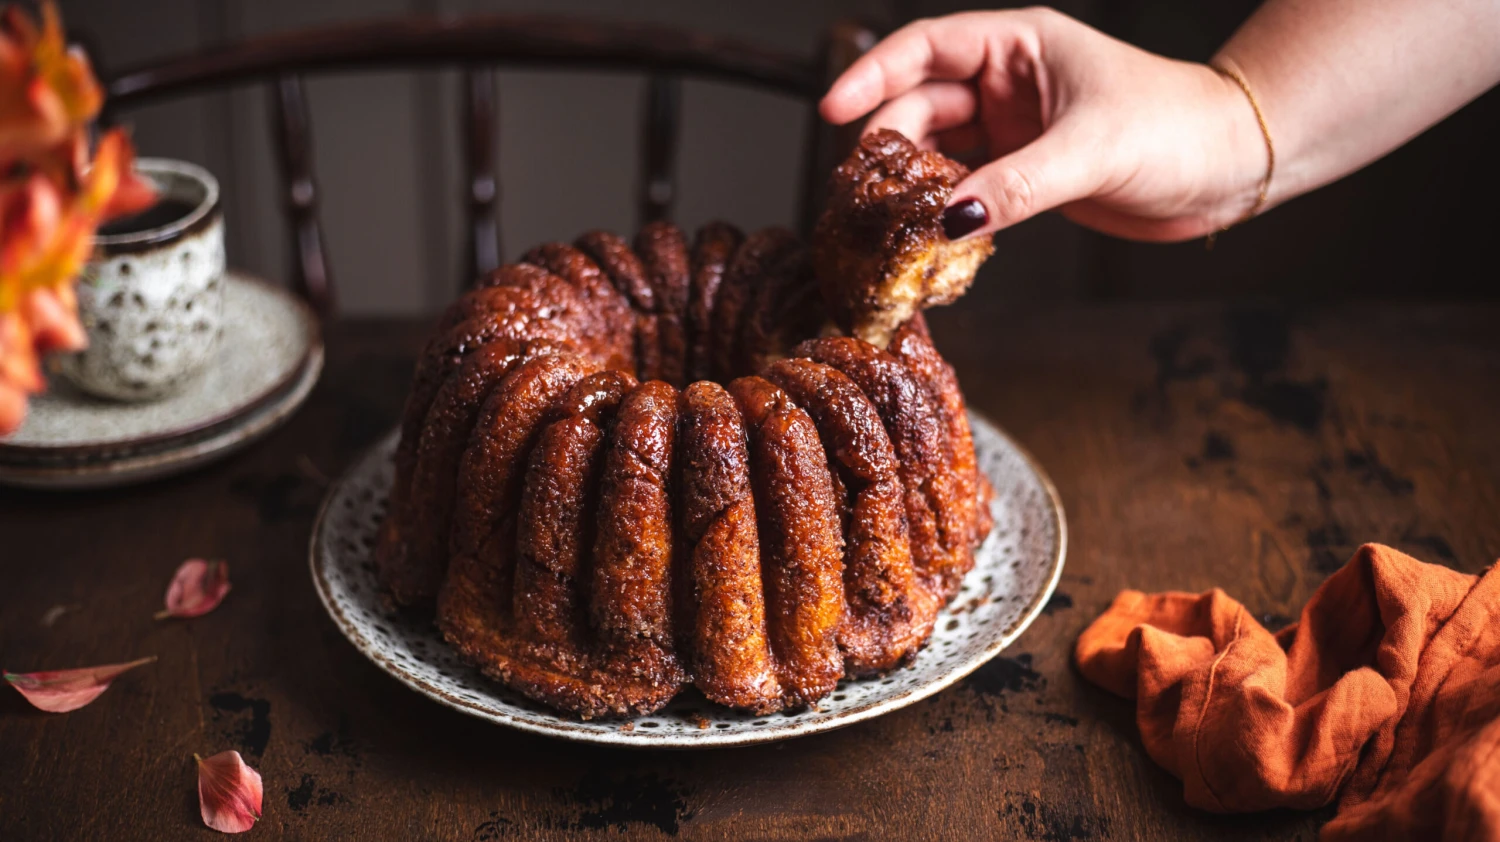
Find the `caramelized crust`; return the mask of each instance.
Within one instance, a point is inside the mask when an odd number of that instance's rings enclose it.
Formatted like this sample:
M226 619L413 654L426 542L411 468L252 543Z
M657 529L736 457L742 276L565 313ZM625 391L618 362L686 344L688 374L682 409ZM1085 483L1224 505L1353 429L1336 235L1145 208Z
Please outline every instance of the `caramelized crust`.
M909 368L927 392L930 402L938 411L947 428L954 455L954 470L961 499L972 501L972 512L968 513L972 529L972 543L977 545L987 536L993 524L989 511L989 491L987 483L981 484L965 402L955 372L933 345L924 317L919 312L897 330L887 351Z
M627 299L591 259L579 249L564 243L547 243L533 248L521 257L520 262L541 267L564 280L577 291L585 302L595 313L604 332L599 338L606 341L604 365L609 368L633 372L635 364L634 314Z
M539 267L565 280L578 291L586 300L599 307L622 313L629 308L630 304L593 260L577 248L566 243L554 242L537 246L527 251L520 259L520 263Z
M451 328L451 336L470 338L477 335L461 326L483 320L492 335L453 353L424 356L424 362L438 365L438 372L449 371L423 414L413 409L408 421L420 418L418 445L398 456L400 499L393 502L380 558L383 579L398 603L423 604L433 598L446 565L447 539L457 462L470 434L480 403L518 361L544 353L565 353L579 348L575 341L561 339L589 331L602 337L596 326L579 317L588 312L560 279L532 266L507 266L487 276L492 285L466 294L448 311L470 317ZM586 343L592 357L611 357L607 344L598 339ZM413 390L413 396L426 395L437 378L427 379L419 367L420 387ZM534 323L543 318L550 323L545 329Z
M698 231L693 246L691 262L689 297L686 320L688 336L687 372L689 381L709 380L713 375L713 349L715 342L713 318L719 291L730 262L744 238L739 229L726 223L715 221L707 224Z
M558 306L557 302L538 292L516 287L497 287L470 291L455 301L442 316L437 333L429 341L419 359L414 387L427 384L432 390L426 395L429 400L437 384L430 381L440 372L445 376L451 371L451 365L472 351L495 339L526 340L540 339L577 346L581 329L567 317L574 311Z
M502 644L512 625L513 584L517 510L529 454L542 433L542 423L554 402L593 368L575 355L551 355L530 360L512 372L484 403L459 466L450 548L449 570L438 596L438 623L448 641L481 669L502 673L500 658L508 651Z
M583 377L555 402L549 413L550 423L533 453L521 502L514 607L519 637L533 644L536 656L556 669L575 674L584 667L583 649L587 642L586 587L590 571L599 488L607 429L624 397L638 385L631 375L611 369Z
M449 634L455 638L465 635L461 653L485 672L531 698L584 718L630 711L623 689L600 671L593 650L585 611L598 483L613 388L578 381L557 403L581 406L581 411L545 426L532 453L516 521L513 606L496 606L494 616L478 617ZM447 622L465 614L459 606L466 595L444 595ZM496 585L480 596L503 599L503 587ZM618 373L608 371L585 380Z
M577 285L538 266L523 263L502 266L481 281L488 288L510 288L523 289L538 295L545 304L545 310L538 316L569 324L579 346L587 355L603 364L623 365L634 352L634 341L628 329L629 321L620 322L612 319L608 309L595 305ZM624 308L623 296L615 292L614 302ZM619 330L622 324L628 327L625 331Z
M580 236L574 244L595 262L628 301L635 314L635 343L637 366L636 374L643 380L659 379L662 371L662 356L659 333L658 304L655 291L647 277L645 268L625 240L609 232L593 231Z
M528 644L535 659L555 670L578 676L586 667L587 619L584 609L594 528L590 517L598 494L598 480L604 454L605 431L584 415L574 415L548 425L533 453L520 506L513 610L517 637Z
M965 166L934 152L919 149L898 132L882 129L864 137L855 152L834 171L829 183L829 199L812 237L817 272L830 315L849 333L884 349L895 329L921 309L955 301L969 286L978 267L994 250L988 236L949 242L942 229L941 215L957 184L969 173Z
M409 536L400 568L388 571L386 583L397 603L409 605L426 603L435 598L447 567L448 536L451 523L457 468L484 399L527 357L552 350L547 346L534 349L522 343L504 339L490 344L467 357L438 390L421 433L403 521L409 525Z
M546 294L562 279L544 268L526 263L504 264L477 279L471 291L502 287L509 287L526 289L539 294Z
M832 690L844 671L837 640L844 612L842 538L828 465L811 418L774 385L760 377L744 377L731 382L728 388L743 416L749 433L754 496L757 507L759 539L770 642L787 707L809 705Z
M466 292L446 308L438 322L438 334L446 331L464 322L485 318L499 318L521 316L530 318L542 313L553 314L545 293L545 288L556 282L555 278L543 273L533 277L543 289L528 289L517 286L504 287L496 286L477 287Z
M799 304L806 305L805 299L811 283L806 251L800 247L789 250L765 267L759 281L749 292L747 305L742 316L737 340L736 369L742 372L761 372L772 361L782 358L796 344L815 335L816 327L802 335L797 335L807 320L795 311Z
M625 296L631 307L640 312L656 312L655 292L648 279L641 261L622 237L606 231L591 231L580 236L574 244L600 268L619 292Z
M598 308L571 282L542 268L527 264L510 264L500 267L481 279L477 288L461 298L485 303L497 293L486 294L485 290L505 289L522 290L533 295L538 303L531 310L531 318L566 323L582 351L603 362L616 353L621 340L612 333L605 312ZM488 312L492 305L481 304Z
M604 454L604 430L584 416L571 416L548 425L533 451L522 498L516 537L516 587L513 594L517 636L530 660L552 672L584 678L592 666L588 651L588 618L585 611L594 526L591 516L598 497L598 475ZM538 679L534 687L547 704L564 705L573 693L563 692L558 700L550 682Z
M411 511L408 502L421 434L438 390L467 356L493 342L503 341L571 350L575 348L572 332L567 322L536 318L537 314L547 312L544 304L533 294L520 289L502 294L495 290L495 306L504 312L497 315L479 315L457 323L438 333L428 342L419 358L403 413L400 438L395 456L395 478L388 503L387 514L379 532L375 560L383 586L390 587L406 573Z
M638 381L628 373L615 370L608 370L592 374L578 381L553 407L551 416L555 421L579 414L602 429L611 418L624 398L639 385Z
M912 655L929 634L940 605L939 598L915 577L906 523L904 490L897 457L875 407L853 381L834 368L805 359L788 359L773 364L766 375L813 417L834 476L840 478L844 494L839 499L845 546L844 587L848 611L838 636L848 673L862 675L890 670Z
M956 593L963 577L972 566L970 521L954 477L952 448L945 426L913 374L891 355L851 336L808 341L795 352L843 372L863 391L877 409L899 459L905 493L908 528L915 567L944 602Z
M805 341L822 336L835 334L834 326L827 318L822 305L819 285L808 264L804 264L796 283L788 290L781 304L780 323L774 328L773 358L783 358L791 356L794 348Z
M679 501L680 574L684 585L679 613L686 651L691 653L695 685L711 701L761 714L777 711L783 706L782 690L773 664L767 632L755 504L751 484L748 439L740 412L728 392L717 383L698 381L683 392L680 440L681 480Z
M460 652L486 672L532 698L585 718L638 711L640 698L650 698L653 691L607 673L597 656L586 612L594 530L607 430L621 400L637 385L630 375L611 370L584 376L554 400L548 415L557 419L546 425L532 453L515 525L515 564L512 602L485 619L462 609L465 598L477 605L476 594L502 600L504 584L491 584L489 592L445 593L441 620L455 626L452 636L466 641Z
M602 649L601 656L611 681L628 689L624 704L633 712L653 711L668 701L687 680L678 661L673 638L671 573L673 548L672 477L679 394L667 383L651 380L630 393L622 403L610 438L601 480L590 615Z
M711 223L699 231L690 251L680 229L664 222L647 225L631 243L603 231L535 248L484 278L448 309L418 363L403 419L394 487L375 553L382 582L399 604L421 603L437 592L437 625L461 657L525 696L584 718L655 712L691 681L711 700L759 715L810 705L834 689L840 677L886 672L909 660L929 637L939 608L956 592L987 527L987 486L977 469L964 403L952 370L935 350L918 309L958 294L990 248L987 242L950 244L941 239L938 216L963 168L878 132L835 174L832 199L811 251L786 229L769 228L745 238L729 224ZM862 338L811 339L834 332L825 313Z
M716 337L713 348L715 379L724 382L748 371L740 367L738 344L743 317L752 300L752 296L770 268L783 260L799 246L796 236L786 229L772 227L751 234L735 254L720 286L713 316L713 332Z
M655 293L656 311L658 318L658 336L661 359L659 378L678 388L685 385L687 346L686 312L689 294L689 259L686 239L681 230L668 222L654 222L645 226L635 238L635 249L645 270L647 278Z
M419 359L402 424L402 442L409 446L408 458L412 457L421 426L438 388L467 355L494 341L549 341L561 347L575 347L574 334L567 323L550 318L552 311L532 294L522 290L494 291L494 295L485 297L505 298L504 311L474 316L440 332L430 340ZM398 477L402 466L402 451L398 449Z

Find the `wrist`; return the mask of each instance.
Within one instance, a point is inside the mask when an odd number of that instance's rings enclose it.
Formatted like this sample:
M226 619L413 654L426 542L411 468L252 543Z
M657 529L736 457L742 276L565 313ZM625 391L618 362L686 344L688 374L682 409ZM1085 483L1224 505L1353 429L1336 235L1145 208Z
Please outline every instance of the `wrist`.
M1210 193L1214 198L1206 215L1214 231L1222 230L1261 213L1271 205L1275 178L1274 141L1267 115L1255 92L1254 84L1231 58L1220 55L1204 68L1212 79L1212 100L1216 105L1208 110L1213 122L1208 131L1211 147L1218 152L1209 157L1215 162L1216 186Z

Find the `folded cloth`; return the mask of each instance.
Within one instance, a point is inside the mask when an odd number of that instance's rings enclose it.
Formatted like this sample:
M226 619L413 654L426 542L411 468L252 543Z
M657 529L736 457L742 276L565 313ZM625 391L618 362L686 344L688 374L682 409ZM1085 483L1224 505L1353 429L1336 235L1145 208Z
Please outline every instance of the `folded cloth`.
M1323 842L1357 839L1500 840L1500 575L1493 566L1477 577L1421 562L1389 547L1367 543L1317 590L1296 622L1273 635L1221 590L1194 594L1124 592L1077 640L1075 659L1085 678L1137 703L1137 723L1150 758L1183 780L1187 803L1221 813L1283 808L1315 808L1339 799L1339 812L1320 832Z

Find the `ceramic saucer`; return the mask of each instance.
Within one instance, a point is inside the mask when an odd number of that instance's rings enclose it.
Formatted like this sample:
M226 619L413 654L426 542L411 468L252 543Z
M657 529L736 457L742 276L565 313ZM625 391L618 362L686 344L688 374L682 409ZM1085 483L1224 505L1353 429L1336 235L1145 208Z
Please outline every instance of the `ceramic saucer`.
M323 348L318 322L306 305L289 292L240 273L226 274L224 311L229 314L214 362L178 392L151 403L121 403L92 398L55 378L50 392L35 399L23 427L0 443L0 482L31 487L82 488L125 484L181 472L232 452L267 434L302 403L318 379L323 363Z

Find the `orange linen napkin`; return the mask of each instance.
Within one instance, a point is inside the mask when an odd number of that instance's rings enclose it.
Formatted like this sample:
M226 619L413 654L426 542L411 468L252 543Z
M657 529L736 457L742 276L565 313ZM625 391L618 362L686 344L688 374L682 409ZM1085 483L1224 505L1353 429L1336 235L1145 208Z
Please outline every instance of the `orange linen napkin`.
M1136 699L1138 728L1150 757L1183 780L1187 803L1215 812L1242 812L1280 807L1315 808L1339 798L1339 813L1320 832L1323 842L1351 839L1500 840L1500 577L1494 566L1477 577L1421 562L1386 546L1366 544L1316 591L1297 622L1273 635L1224 592L1147 594L1126 590L1079 638L1074 656L1084 677L1119 695Z

